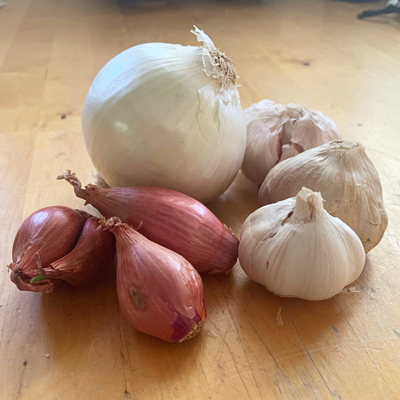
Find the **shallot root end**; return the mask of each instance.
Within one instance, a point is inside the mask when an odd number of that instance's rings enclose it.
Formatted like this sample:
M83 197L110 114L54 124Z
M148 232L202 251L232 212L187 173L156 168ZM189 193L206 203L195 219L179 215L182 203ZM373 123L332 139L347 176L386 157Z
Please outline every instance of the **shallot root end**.
M193 328L185 337L178 341L178 343L180 343L182 342L190 339L197 335L200 331L206 320L206 318L204 318L204 319L194 326Z

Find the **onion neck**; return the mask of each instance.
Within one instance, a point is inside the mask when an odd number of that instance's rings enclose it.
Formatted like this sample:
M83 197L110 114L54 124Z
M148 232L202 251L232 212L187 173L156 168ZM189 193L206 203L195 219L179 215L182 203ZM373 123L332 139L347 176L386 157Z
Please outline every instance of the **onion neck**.
M234 64L227 56L218 49L216 47L210 38L201 30L194 26L195 29L190 32L197 36L198 42L202 42L201 52L204 69L205 74L215 79L217 84L221 90L228 90L236 89L237 76Z

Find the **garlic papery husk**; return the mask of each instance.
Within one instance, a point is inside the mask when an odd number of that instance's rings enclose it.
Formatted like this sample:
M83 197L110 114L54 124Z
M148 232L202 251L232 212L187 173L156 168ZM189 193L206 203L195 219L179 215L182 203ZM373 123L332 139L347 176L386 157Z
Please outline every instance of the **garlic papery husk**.
M341 139L338 129L332 120L320 112L291 103L285 106L266 99L252 105L244 112L247 130L247 139L246 150L242 170L246 177L256 183L261 184L270 170L277 164L306 150L336 139Z
M337 294L347 285L357 279L363 269L365 262L365 254L361 241L353 231L339 219L331 216L323 209L323 200L320 193L313 192L304 187L295 198L290 198L271 205L265 206L257 210L248 217L241 230L239 250L239 260L244 271L251 279L263 285L270 291L280 296L297 297L308 300L322 300L327 299Z
M155 43L142 44L129 49L116 56L103 67L94 80L88 93L82 114L82 124L84 137L88 151L94 165L105 182L112 187L143 186L156 186L175 190L190 196L204 203L222 194L231 184L242 164L246 143L246 129L236 81L237 77L233 63L218 49L204 32L196 28L194 32L199 42L203 42L202 47Z
M348 141L333 141L315 148L304 152L293 158L287 159L273 168L268 175L259 191L259 200L262 205L274 203L296 195L303 185L315 191L320 191L325 201L324 208L331 215L339 218L357 233L364 246L366 253L379 243L386 229L388 221L382 198L382 189L378 173L366 153L364 146L356 142Z
M333 140L342 139L338 129L332 119L320 112L313 110L303 109L302 115L295 123L291 139L291 143L296 145L304 151L313 148L317 147Z

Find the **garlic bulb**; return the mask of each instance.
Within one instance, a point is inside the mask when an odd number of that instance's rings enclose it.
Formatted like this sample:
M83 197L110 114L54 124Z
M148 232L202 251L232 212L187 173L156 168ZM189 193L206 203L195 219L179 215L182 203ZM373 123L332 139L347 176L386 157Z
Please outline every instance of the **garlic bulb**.
M82 115L83 133L88 151L94 165L108 186L155 186L173 189L188 195L202 202L206 202L220 195L230 186L242 164L246 143L246 129L236 82L237 78L233 63L215 47L210 38L202 31L196 28L194 32L199 42L203 42L202 47L186 46L161 43L147 43L126 50L107 63L97 75L88 93Z
M239 253L240 264L247 275L253 280L263 285L269 290L280 296L297 297L308 300L320 300L327 299L337 294L347 285L354 281L361 273L365 263L365 253L361 242L355 233L339 219L331 216L323 209L323 200L320 193L313 192L304 187L295 198L290 198L280 202L260 208L249 216L242 227L240 238Z
M375 247L381 239L386 229L388 222L382 199L382 189L378 173L367 155L363 146L357 142L347 141L334 141L304 152L296 157L283 161L271 170L260 189L259 194L259 200L262 205L270 204L296 195L303 185L315 191L320 191L325 201L324 208L331 215L339 218L356 232L363 244L366 253Z
M247 129L247 140L246 151L242 167L242 171L246 177L256 183L261 184L270 170L278 163L286 159L294 156L306 150L336 139L341 139L340 133L332 120L320 112L303 107L292 103L285 106L278 104L266 99L249 107L244 113Z

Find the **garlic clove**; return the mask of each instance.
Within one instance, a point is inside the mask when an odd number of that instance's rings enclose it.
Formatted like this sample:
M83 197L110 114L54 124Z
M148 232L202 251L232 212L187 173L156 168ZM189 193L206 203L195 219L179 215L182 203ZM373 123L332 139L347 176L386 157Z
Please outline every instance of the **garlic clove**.
M297 121L304 113L304 109L299 105L293 103L289 103L285 108L285 113L290 119L283 125L282 130L282 134L280 140L281 146L288 145L291 143L295 125Z
M292 137L295 124L296 120L295 119L291 119L288 121L283 125L282 132L280 139L280 144L283 148L284 145L289 145L291 142Z
M249 179L261 185L267 174L279 160L281 154L280 141L280 131L278 130L271 131L269 127L258 120L254 120L247 125L247 134L248 142L242 167L243 174Z
M333 140L340 140L341 136L338 129L331 118L319 112L310 109L310 112L306 112L302 117L297 120L294 126L291 141L301 147L303 151L316 147Z
M291 198L260 208L248 217L242 228L240 237L239 256L240 264L247 275L253 280L263 285L269 290L280 296L297 297L309 300L321 300L329 298L337 294L347 285L354 281L361 273L365 263L365 254L362 244L356 234L345 224L337 218L331 216L324 210L321 195L303 187L295 198Z
M279 162L281 162L287 159L295 156L299 154L300 154L301 151L298 148L296 144L295 146L292 142L291 144L287 144L282 146L282 153Z
M290 118L286 111L286 107L266 99L254 104L244 111L244 113L247 129L247 142L245 155L242 166L242 172L247 178L256 183L261 184L269 171L279 160L281 153L281 147L280 143L283 127ZM285 136L284 140L288 139Z
M269 240L275 236L282 227L282 223L293 210L295 205L295 198L291 198L286 200L261 208L252 213L246 220L242 227L240 235L241 239L239 247L239 261L242 268L249 277L256 282L263 284L265 271L260 266L257 254L259 246L264 246ZM270 263L263 265L268 269Z
M325 208L328 213L340 219L354 230L361 240L367 253L379 243L386 229L388 221L382 198L382 189L378 173L367 155L363 146L357 142L345 141L333 141L306 151L293 158L288 159L280 163L271 170L260 189L259 194L259 200L262 205L274 203L295 196L304 185L312 190L320 191L325 201Z
M272 101L268 99L265 99L253 104L244 111L244 116L246 124L254 120L255 119L259 119L268 120L274 116L278 115L278 117L284 115L285 111L285 107Z

